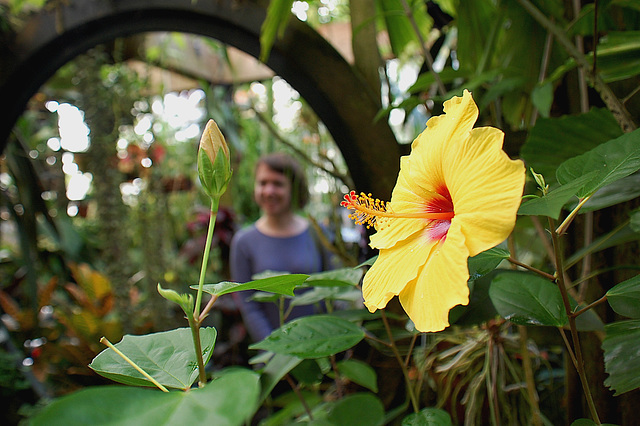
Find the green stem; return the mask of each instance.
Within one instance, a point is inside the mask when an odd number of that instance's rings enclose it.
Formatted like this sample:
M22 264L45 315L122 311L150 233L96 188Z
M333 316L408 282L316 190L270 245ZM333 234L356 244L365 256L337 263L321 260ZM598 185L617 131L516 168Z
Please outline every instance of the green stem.
M381 317L383 321L390 342L390 346L401 368L406 384L406 385L412 404L415 414L419 412L419 405L412 385L409 376L408 371L405 365L394 341L390 326L384 310L381 310Z
M563 263L564 262L559 235L556 230L554 220L549 217L549 225L553 243L557 272L557 284L560 291L567 316L572 337L575 357L575 366L578 373L586 400L592 417L595 423L599 425L601 424L587 380L578 332L576 325L576 318L572 311L567 289L565 285Z
M577 215L579 211L584 205L592 196L593 194L589 195L589 196L582 198L578 204L570 213L562 223L556 230L557 235L563 235L568 227L572 222Z
M199 381L198 386L203 388L206 383L206 375L204 361L202 355L202 349L199 331L200 327L200 322L192 317L188 317L189 324L192 334L198 367Z
M202 387L206 384L206 376L199 331L203 317L201 315L200 310L202 299L203 288L212 239L215 227L215 223L219 204L219 198L212 199L210 218L200 274L196 299L193 315L188 315L189 326L191 328L195 352L199 373L199 386Z
M198 319L200 316L200 310L202 298L203 288L210 251L215 225L216 218L219 204L219 199L212 199L211 207L211 211L206 241L204 251L198 286L197 294L194 311L194 318Z

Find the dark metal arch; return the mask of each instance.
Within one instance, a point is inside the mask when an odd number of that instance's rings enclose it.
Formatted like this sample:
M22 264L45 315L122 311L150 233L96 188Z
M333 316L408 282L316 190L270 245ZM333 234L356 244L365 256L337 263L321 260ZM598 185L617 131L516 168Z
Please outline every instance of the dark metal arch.
M124 36L147 31L173 31L193 33L214 38L258 57L260 50L259 36L266 9L254 1L202 0L195 2L188 0L75 0L54 10L43 11L32 19L16 37L10 52L4 51L3 67L0 71L0 95L9 107L0 124L0 151L5 148L10 131L29 99L62 65L93 46ZM267 65L291 84L306 100L325 124L341 150L358 188L364 191L371 191L382 197L388 197L397 174L400 151L393 134L385 120L374 120L380 106L375 96L338 52L312 28L296 19L292 19L283 38L274 43Z

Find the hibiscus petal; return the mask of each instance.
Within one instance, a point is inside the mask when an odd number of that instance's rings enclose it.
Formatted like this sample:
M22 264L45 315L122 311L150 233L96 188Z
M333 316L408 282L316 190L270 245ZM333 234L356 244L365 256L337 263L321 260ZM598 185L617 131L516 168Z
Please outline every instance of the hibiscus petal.
M510 159L502 149L503 132L489 127L472 129L467 138L451 147L445 154L443 161L448 165L444 176L455 207L455 216L453 220L459 223L463 233L466 237L466 244L471 257L498 244L507 238L515 223L517 210L520 204L525 178L525 169L522 161Z
M431 193L412 183L408 178L411 168L411 164L410 157L406 156L401 158L401 168L396 185L393 191L391 202L387 203L387 210L390 211L406 213L419 213L424 212L426 202L425 199L432 197ZM370 245L375 248L382 249L390 248L403 241L424 229L430 221L426 219L406 218L400 218L384 219L379 219L376 227L377 231L370 239Z
M435 241L430 240L423 235L418 234L404 243L389 249L382 249L374 264L365 275L362 288L365 306L372 312L385 307L389 300L400 293L407 283L415 279L419 271L428 260L431 252L435 245Z
M444 102L444 110L445 114L430 118L427 122L427 129L412 143L412 151L424 144L433 144L433 140L442 141L442 144L446 145L446 141L455 140L463 136L472 128L478 117L478 109L469 91L465 89L462 97L454 97Z
M449 325L448 318L449 309L457 305L466 305L469 300L469 291L467 283L469 277L467 261L468 251L465 245L465 239L460 228L456 223L452 222L446 240L433 251L429 259L416 278L406 285L399 295L400 302L417 329L422 332L433 332L442 330Z

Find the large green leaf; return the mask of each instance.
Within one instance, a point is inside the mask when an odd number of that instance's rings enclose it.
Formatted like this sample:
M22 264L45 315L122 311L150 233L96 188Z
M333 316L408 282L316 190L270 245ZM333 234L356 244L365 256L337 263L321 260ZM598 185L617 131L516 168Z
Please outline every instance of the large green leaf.
M331 315L315 315L299 318L285 324L262 341L251 346L250 349L261 349L283 354L293 355L302 358L317 358L332 355L350 348L364 338L364 333L361 328L346 320Z
M341 268L339 269L311 274L306 283L312 286L354 286L359 283L364 273L363 268Z
M583 154L568 160L561 164L556 172L556 177L559 183L566 184L595 171L595 175L576 194L581 198L592 194L599 189L611 183L630 175L640 169L640 128L601 145Z
M450 415L444 410L436 408L426 408L417 413L413 413L404 418L402 422L402 426L452 426L452 421Z
M374 395L367 393L356 393L347 396L335 402L324 405L323 410L327 410L327 419L331 425L370 426L382 425L384 422L384 407L380 400Z
M607 299L609 303L615 312L621 315L632 318L640 318L640 275L639 275L622 282L613 287L606 293Z
M510 257L509 251L498 247L494 247L468 259L468 263L470 280L475 280L487 274L492 271L504 260Z
M256 373L243 369L234 369L224 374L204 387L187 391L175 391L167 393L156 390L133 387L114 386L92 387L55 400L30 420L33 426L79 425L150 425L161 426L195 424L224 425L242 425L251 417L256 409L259 390L259 377Z
M281 275L260 279L241 284L233 282L223 282L215 284L204 284L203 291L212 295L222 295L239 291L248 290L256 290L273 293L292 296L294 295L293 289L303 283L309 276L302 274L288 274L286 275ZM191 286L192 289L197 289L197 286Z
M605 371L610 375L604 380L605 385L614 390L616 396L640 387L640 320L630 320L628 321L615 322L605 326L606 336L602 345L604 352Z
M198 376L197 364L192 335L190 328L180 328L174 330L138 336L126 335L115 347L161 384L169 388L188 389L194 383ZM95 357L89 367L101 375L117 382L135 386L156 386L111 349L107 348ZM210 327L199 329L204 361L206 365L212 354L217 333L215 328Z
M630 175L606 186L597 191L581 208L581 213L598 210L631 200L640 196L640 173L634 173ZM575 200L573 207L571 203L566 207L570 209L577 205L578 200Z
M266 399L279 381L289 372L302 362L302 359L298 357L276 353L269 359L264 368L260 380L261 390L259 400L260 403Z
M620 136L622 132L617 122L609 110L592 108L589 112L578 115L566 115L558 118L538 119L535 126L530 131L527 139L521 150L521 156L526 162L528 166L544 176L546 181L550 184L554 183L556 171L561 163L571 158L584 153L603 143Z
M492 282L489 292L492 301L498 313L504 318L521 325L564 326L568 321L560 292L556 285L542 278L530 273L514 271L506 271L497 275Z
M376 2L382 14L392 50L396 56L401 56L406 46L412 42L417 42L418 38L407 15L403 6L403 2L399 0L381 0ZM412 0L407 0L405 4L409 6L412 16L416 23L418 28L426 32L422 35L423 39L427 36L427 32L431 27L431 20L427 14L424 2Z
M377 377L375 370L367 364L358 360L350 359L348 360L343 360L337 363L337 369L341 375L358 384L374 392L378 392Z
M571 199L575 198L576 194L586 183L590 181L595 174L595 172L580 177L573 181L567 184L554 189L547 194L543 196L531 199L522 203L518 211L518 215L535 215L548 216L558 220L562 209Z

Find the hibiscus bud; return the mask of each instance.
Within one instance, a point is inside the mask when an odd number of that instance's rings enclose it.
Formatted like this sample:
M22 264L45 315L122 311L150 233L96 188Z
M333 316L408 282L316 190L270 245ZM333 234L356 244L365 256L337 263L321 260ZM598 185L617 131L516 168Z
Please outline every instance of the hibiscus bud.
M199 177L206 193L213 199L218 199L225 191L232 174L229 149L225 139L214 120L209 120L202 135L200 142L197 160Z

